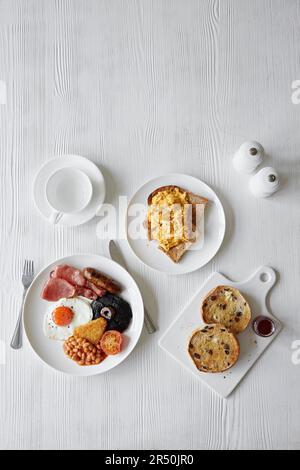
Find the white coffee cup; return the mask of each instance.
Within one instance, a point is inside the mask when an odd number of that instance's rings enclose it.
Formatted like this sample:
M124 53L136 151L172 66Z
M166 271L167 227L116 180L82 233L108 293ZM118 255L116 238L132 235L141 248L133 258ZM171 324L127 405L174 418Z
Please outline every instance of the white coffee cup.
M52 212L48 220L56 225L63 215L77 213L83 210L91 201L93 190L92 184L88 176L82 171L76 168L66 167L57 171L50 176L46 184L46 197L48 202L52 209Z

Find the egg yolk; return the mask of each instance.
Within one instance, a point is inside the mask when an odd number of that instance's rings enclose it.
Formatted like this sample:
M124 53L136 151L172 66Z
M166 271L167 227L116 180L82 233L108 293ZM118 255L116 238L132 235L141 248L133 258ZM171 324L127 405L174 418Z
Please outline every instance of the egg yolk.
M59 306L61 307L58 307L53 311L52 316L54 323L58 326L63 327L67 326L72 322L74 315L73 311L69 307L63 306Z

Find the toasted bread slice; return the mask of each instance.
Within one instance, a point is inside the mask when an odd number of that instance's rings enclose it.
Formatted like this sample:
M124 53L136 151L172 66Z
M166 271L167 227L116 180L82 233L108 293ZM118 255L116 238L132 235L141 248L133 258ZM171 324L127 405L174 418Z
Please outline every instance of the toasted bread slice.
M235 365L240 355L240 348L239 343L235 335L228 330L223 325L217 324L213 324L194 332L189 342L188 351L191 358L198 370L208 373L219 373L227 370Z
M75 337L79 337L87 340L94 345L97 345L101 339L106 329L107 325L107 321L102 317L98 318L100 319L94 320L92 321L87 324L83 325L80 326L75 329L74 334Z
M178 263L187 250L188 251L191 246L192 246L193 242L189 241L187 242L183 242L176 246L172 248L167 252L163 250L163 249L159 247L159 249L165 253L174 263Z
M251 319L251 310L247 301L237 289L227 286L218 286L208 293L202 304L202 314L204 322L208 324L213 323L219 323L227 327L233 333L238 334L246 329Z
M189 221L190 214L190 210L192 210L192 229L189 233L189 241L182 242L176 246L170 249L168 252L159 247L173 262L178 263L184 254L191 246L194 243L199 239L200 233L197 227L197 223L204 214L204 210L209 201L207 199L193 193L189 192L178 186L172 185L164 186L158 188L149 195L148 200L148 206L151 206L152 202L154 196L160 192L174 189L178 189L182 193L186 193L191 208L187 207L184 217ZM148 232L148 237L149 241L153 240L152 235L151 229L151 225L147 218L144 223L144 227Z
M182 257L189 249L192 245L194 243L199 239L200 233L196 228L197 227L193 226L193 236L194 238L190 237L192 238L189 241L180 243L180 244L172 248L167 252L163 250L159 247L174 263L178 263Z

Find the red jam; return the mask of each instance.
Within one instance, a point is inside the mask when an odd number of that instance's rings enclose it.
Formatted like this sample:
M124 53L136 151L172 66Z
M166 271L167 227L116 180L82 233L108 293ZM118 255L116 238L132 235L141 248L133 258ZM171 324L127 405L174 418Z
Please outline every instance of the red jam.
M263 316L258 316L253 322L253 328L256 334L263 337L268 337L272 335L275 331L275 324L273 320L267 317Z

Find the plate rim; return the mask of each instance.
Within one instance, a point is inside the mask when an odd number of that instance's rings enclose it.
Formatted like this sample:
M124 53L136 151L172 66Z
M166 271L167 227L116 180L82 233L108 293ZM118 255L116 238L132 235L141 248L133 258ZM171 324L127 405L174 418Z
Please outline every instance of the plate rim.
M52 261L42 268L35 276L33 281L27 291L24 300L22 311L23 326L26 339L31 349L34 353L37 358L45 365L49 368L59 373L67 376L76 377L84 377L86 378L95 376L110 372L113 369L117 367L125 361L130 355L133 352L139 341L142 333L144 322L144 304L142 295L140 290L135 280L128 271L119 264L113 260L109 258L99 254L89 253L75 253L58 258ZM141 310L142 316L139 330L137 336L136 341L133 347L122 359L118 364L116 364L107 370L97 370L97 372L85 375L80 374L78 368L78 373L68 372L60 370L56 368L43 359L37 352L33 346L29 338L27 331L27 325L25 319L25 311L26 303L29 297L30 293L33 288L35 281L48 269L54 264L61 261L76 256L84 257L91 256L95 256L106 260L116 266L127 274L131 279L138 295L139 299L141 303Z
M195 272L200 269L207 265L216 256L220 249L224 241L225 236L226 232L226 216L224 208L222 203L219 197L213 189L205 182L199 178L186 173L167 173L169 174L160 175L152 178L146 181L141 185L139 186L131 197L127 206L125 217L125 229L126 239L131 251L134 255L144 266L149 268L155 272L158 272L163 274L175 276L179 276L189 274ZM216 198L219 203L222 213L224 223L223 225L224 227L223 232L218 248L210 259L200 266L180 272L176 272L169 270L163 270L163 271L148 264L142 259L139 257L132 247L130 242L130 238L128 232L128 212L133 200L136 195L142 188L156 179L172 177L183 177L181 176L191 178L199 181L211 191L213 192Z
M32 192L32 196L35 207L37 211L42 217L46 222L48 219L42 211L38 205L35 195L35 190L39 176L42 171L49 164L55 161L63 160L67 157L74 157L79 158L83 161L94 167L98 173L102 180L103 188L103 194L99 201L95 214L90 217L85 218L81 221L76 223L72 223L62 224L58 222L57 226L68 228L77 227L82 225L90 221L96 216L99 209L105 201L106 195L106 184L104 176L102 172L98 166L91 160L81 155L77 154L69 153L71 154L65 153L67 154L57 155L50 158L43 164L39 168L35 173L33 179Z

